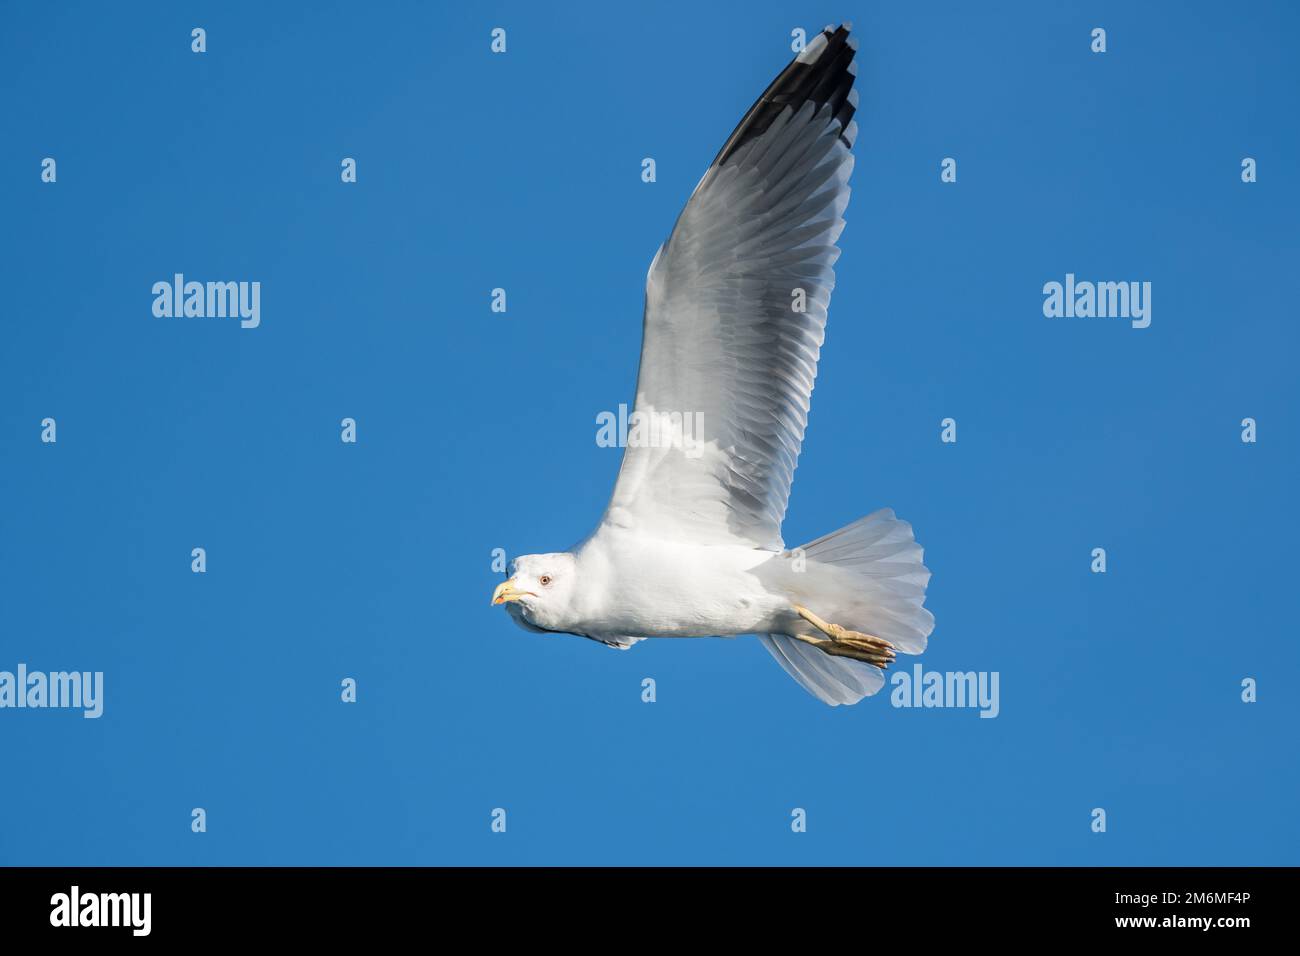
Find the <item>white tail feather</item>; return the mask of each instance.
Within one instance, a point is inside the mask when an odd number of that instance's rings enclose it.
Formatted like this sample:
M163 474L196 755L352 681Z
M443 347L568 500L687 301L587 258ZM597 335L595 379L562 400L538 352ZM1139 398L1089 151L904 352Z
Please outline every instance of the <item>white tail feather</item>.
M899 653L920 654L925 648L934 623L933 615L922 606L930 574L922 562L923 549L915 542L910 524L897 519L891 509L882 509L802 547L806 563L795 599L829 622L891 641ZM829 705L851 704L880 690L885 677L877 667L848 658L832 656L787 634L766 634L759 637L781 666L804 688Z

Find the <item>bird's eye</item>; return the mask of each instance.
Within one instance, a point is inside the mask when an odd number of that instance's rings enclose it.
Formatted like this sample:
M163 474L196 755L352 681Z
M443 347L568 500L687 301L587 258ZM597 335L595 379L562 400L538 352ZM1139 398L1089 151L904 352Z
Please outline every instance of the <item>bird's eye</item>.
M551 575L542 575L539 579L541 585L546 586L550 585L552 581Z

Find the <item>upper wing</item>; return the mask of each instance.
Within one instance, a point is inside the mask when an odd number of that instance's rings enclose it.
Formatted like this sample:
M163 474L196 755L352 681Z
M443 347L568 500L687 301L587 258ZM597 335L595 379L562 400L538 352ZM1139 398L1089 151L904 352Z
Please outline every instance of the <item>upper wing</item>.
M846 25L821 32L785 69L746 114L707 171L651 265L647 280L643 343L634 412L621 470L604 522L650 535L708 543L742 544L781 550L780 530L803 437L824 329L853 161L850 151L855 135L854 42Z

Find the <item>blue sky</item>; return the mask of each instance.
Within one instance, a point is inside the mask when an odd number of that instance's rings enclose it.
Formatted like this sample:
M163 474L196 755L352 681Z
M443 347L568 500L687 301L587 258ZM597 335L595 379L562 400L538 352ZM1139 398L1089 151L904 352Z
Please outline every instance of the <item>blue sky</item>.
M1295 642L1297 135L1297 9L1289 4L823 4L455 5L373 4L6 5L0 39L6 147L0 157L6 331L0 353L0 669L104 671L105 714L0 709L0 864L1297 864ZM645 268L735 121L790 58L790 31L852 18L860 38L857 163L820 375L784 534L794 546L886 505L913 523L933 573L927 670L999 672L1000 712L894 709L885 693L851 708L827 708L795 686L754 639L646 642L623 654L579 639L526 635L490 606L492 548L515 554L566 548L594 526L611 491L620 452L595 445L595 414L633 400ZM151 285L178 272L200 280L259 280L262 324L153 317ZM1078 278L1152 282L1152 324L1043 317L1043 283ZM357 159L358 183L340 183L341 158ZM958 443L939 442L942 418L957 419ZM358 443L340 442L341 418L358 421ZM489 311L492 288L507 289L508 313ZM193 547L207 549L208 573L190 573ZM958 182L940 183L942 158L958 160ZM1241 182L1242 157L1258 160L1258 183ZM507 54L488 51L496 26L507 29ZM57 419L57 444L39 441L44 417ZM1107 549L1107 573L1089 572L1093 548ZM42 158L57 159L57 183L40 182ZM342 678L358 681L358 702L340 702ZM194 26L207 29L207 53L190 52ZM193 807L207 810L208 832L190 832ZM1108 30L1105 54L1089 52L1095 26ZM1258 421L1258 442L1240 441L1242 418ZM1258 680L1258 703L1241 702L1245 677ZM507 809L507 833L490 832L495 807ZM794 807L807 810L807 833L790 831ZM642 678L657 681L657 702L641 702ZM656 159L657 183L640 181L645 156ZM1107 810L1107 833L1090 830L1095 807Z

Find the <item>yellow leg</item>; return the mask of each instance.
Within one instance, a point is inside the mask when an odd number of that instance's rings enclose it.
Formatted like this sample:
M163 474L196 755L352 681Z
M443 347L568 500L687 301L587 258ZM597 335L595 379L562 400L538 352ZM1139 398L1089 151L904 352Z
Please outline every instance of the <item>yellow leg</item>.
M884 670L895 658L894 645L890 642L872 635L854 631L827 622L811 611L796 604L794 609L802 618L827 635L827 639L795 635L797 639L809 643L834 656L844 656L870 664Z

